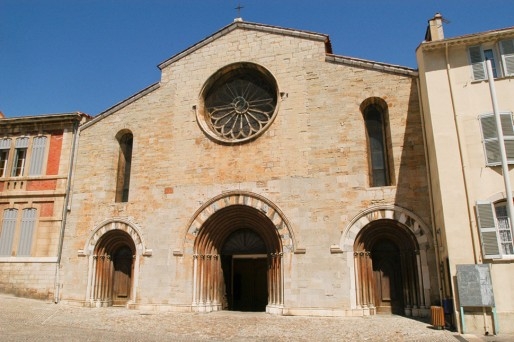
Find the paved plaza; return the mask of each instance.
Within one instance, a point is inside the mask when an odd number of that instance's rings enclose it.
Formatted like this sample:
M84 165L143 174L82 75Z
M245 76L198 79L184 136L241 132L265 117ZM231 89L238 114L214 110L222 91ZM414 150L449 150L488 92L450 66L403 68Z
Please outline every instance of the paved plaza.
M381 315L370 317L356 317L352 318L276 316L263 313L253 313L225 311L205 314L193 313L153 312L112 307L108 308L85 308L0 294L0 341L177 341L412 341L468 341L473 342L490 341L509 341L508 336L493 336L480 338L473 335L460 335L455 332L433 329L429 323L392 315Z

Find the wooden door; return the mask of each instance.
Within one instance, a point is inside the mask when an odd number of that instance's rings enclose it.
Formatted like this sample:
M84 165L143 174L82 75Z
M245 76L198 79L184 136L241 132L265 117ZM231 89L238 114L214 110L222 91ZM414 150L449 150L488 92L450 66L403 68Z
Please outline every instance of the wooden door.
M403 314L403 295L401 275L401 264L399 252L396 247L387 241L378 245L372 252L374 281L375 305L378 313Z
M113 256L113 264L114 268L113 283L113 305L125 305L130 298L131 287L132 279L131 280L133 260L132 251L127 247L121 247Z

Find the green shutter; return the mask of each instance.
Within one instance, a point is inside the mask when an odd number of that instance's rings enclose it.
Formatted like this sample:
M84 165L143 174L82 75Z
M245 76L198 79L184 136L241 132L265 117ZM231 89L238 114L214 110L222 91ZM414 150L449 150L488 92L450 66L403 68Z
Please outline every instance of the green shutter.
M494 214L494 205L490 202L476 201L476 208L478 221L478 226L481 240L482 250L483 255L484 259L499 258L501 257L500 252L496 222Z
M505 76L514 75L514 39L509 39L511 40L505 40L500 42L500 46L501 50Z
M484 59L482 50L481 46L474 46L468 48L470 60L472 68L474 81L475 80L481 80L486 79L486 75Z

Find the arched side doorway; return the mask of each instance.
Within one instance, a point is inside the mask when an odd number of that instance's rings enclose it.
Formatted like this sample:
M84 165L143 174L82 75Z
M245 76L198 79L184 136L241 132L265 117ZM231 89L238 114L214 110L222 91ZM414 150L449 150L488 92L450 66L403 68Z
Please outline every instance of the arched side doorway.
M379 313L408 314L408 310L414 307L418 308L420 291L417 268L416 255L419 249L413 235L400 225L391 220L377 220L365 226L355 240L354 249L354 261L356 266L357 290L357 300L359 304L373 308Z
M84 250L79 251L79 255L88 256L88 277L86 293L86 304L93 307L118 306L127 306L135 302L137 287L137 277L139 269L139 262L141 255L151 256L151 250L145 249L141 235L133 223L120 220L108 220L95 229L87 241Z
M130 298L133 276L133 259L135 259L135 244L127 233L119 230L108 232L101 237L94 251L93 259L94 279L93 277L92 300L96 306L122 306L126 304Z
M353 272L353 285L354 295L352 302L352 307L363 311L363 314L388 313L399 314L409 316L426 316L428 312L428 303L430 299L430 280L427 258L427 251L429 247L427 229L418 217L402 208L392 206L371 209L356 217L342 235L340 244L342 251L351 253L354 257L348 259L349 265Z
M195 215L186 235L184 247L193 252L193 310L205 312L225 309L243 311L264 311L281 314L283 306L283 271L282 266L284 253L293 252L294 239L287 223L276 207L258 195L246 193L231 193L215 198L205 205Z

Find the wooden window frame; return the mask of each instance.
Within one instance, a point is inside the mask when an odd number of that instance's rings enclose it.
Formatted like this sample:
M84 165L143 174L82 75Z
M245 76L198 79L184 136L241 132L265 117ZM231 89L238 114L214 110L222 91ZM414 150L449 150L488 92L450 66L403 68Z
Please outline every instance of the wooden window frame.
M504 206L506 202L504 201L497 202L485 201L477 201L475 206L477 217L477 222L481 243L483 259L514 259L514 244L512 240L514 236L511 221L507 218L507 223L510 229L510 242L511 253L506 253L504 248L502 248L502 243L505 244L510 243L508 242L502 241L501 235L502 236L500 228L496 208L499 206Z

